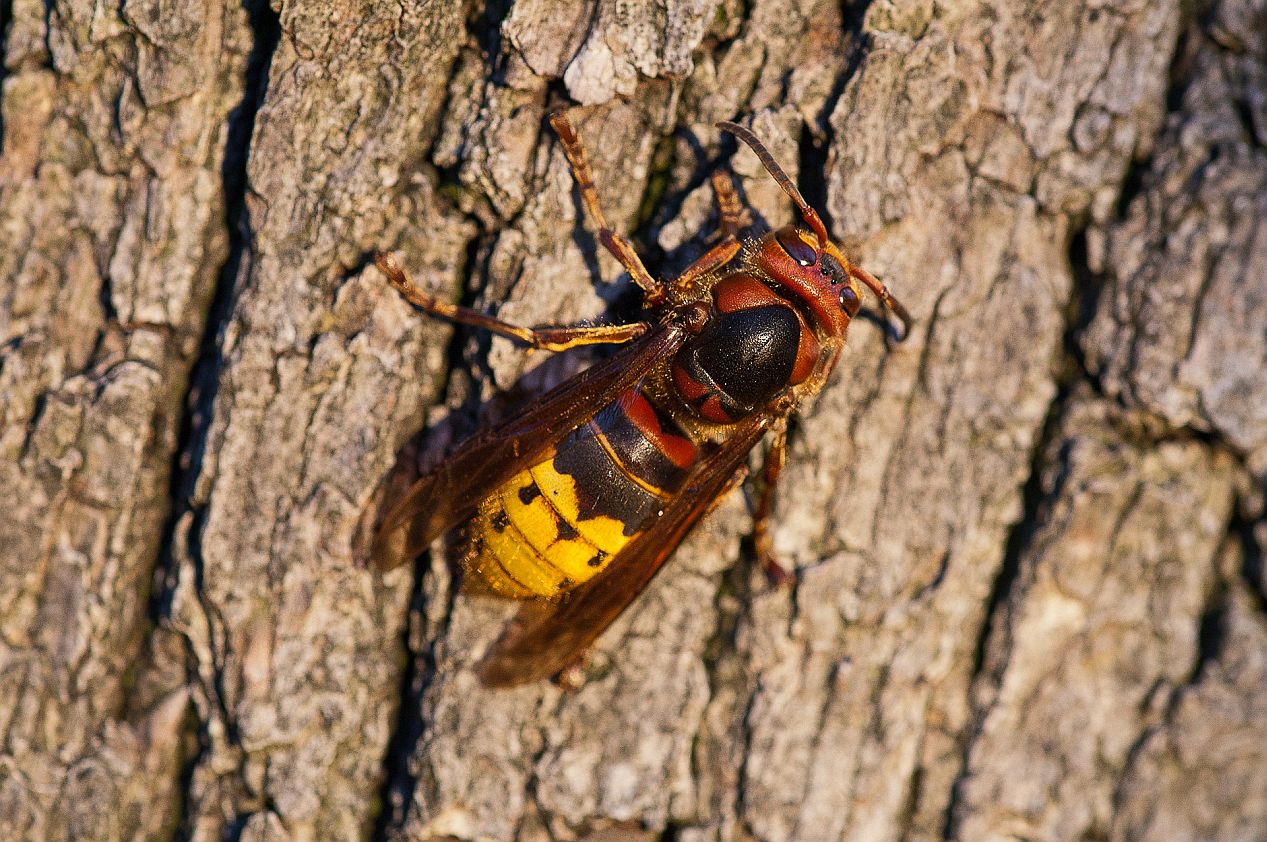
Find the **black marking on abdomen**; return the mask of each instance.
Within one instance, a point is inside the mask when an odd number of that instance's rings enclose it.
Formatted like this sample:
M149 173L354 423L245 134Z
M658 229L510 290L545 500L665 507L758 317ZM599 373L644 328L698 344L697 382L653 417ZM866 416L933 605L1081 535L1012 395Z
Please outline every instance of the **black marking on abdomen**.
M572 540L578 538L579 534L573 526L559 513L555 510L555 518L557 530L558 540Z
M593 427L587 424L576 429L559 445L553 460L555 470L572 478L576 489L580 520L604 516L620 521L624 535L632 536L648 518L658 511L663 503L644 489L615 464L596 436Z
M604 438L625 469L649 486L666 492L666 496L677 491L687 476L688 471L675 465L662 450L639 429L628 416L618 402L614 402L603 409L595 418L594 423L601 431ZM672 420L657 410L656 417L667 434L681 437L685 436ZM654 409L655 404L649 401Z

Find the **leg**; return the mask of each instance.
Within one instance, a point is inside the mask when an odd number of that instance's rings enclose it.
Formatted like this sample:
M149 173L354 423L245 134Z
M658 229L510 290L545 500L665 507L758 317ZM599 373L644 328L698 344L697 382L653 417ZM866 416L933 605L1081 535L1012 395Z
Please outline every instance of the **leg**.
M716 170L712 173L711 180L720 219L719 229L723 241L727 238L736 235L744 223L744 209L735 190L732 175L728 171Z
M585 151L574 129L562 111L556 111L550 117L550 122L560 140L584 202L590 215L598 226L600 241L621 263L644 292L647 305L654 306L664 300L665 292L663 285L651 277L629 240L611 229L602 211Z
M712 174L713 186L719 212L721 241L686 268L681 275L671 282L670 289L676 293L687 293L697 279L724 266L738 253L741 247L735 235L743 223L744 210L733 187L729 175L718 171Z
M673 292L687 292L697 279L720 268L730 261L739 251L741 247L739 242L731 235L727 235L725 239L701 256L683 271L681 275L672 281L670 285Z
M775 489L786 458L786 426L778 428L774 439L766 453L762 469L762 486L753 515L753 540L759 561L773 584L780 585L789 582L793 575L777 560L773 550L772 539L769 533L769 518L772 509Z
M400 267L386 255L376 253L374 260L379 269L407 301L431 315L454 322L483 328L497 334L521 341L535 349L559 351L584 345L599 344L621 344L640 337L648 331L649 325L644 322L616 325L528 328L511 324L480 312L439 300L417 287Z

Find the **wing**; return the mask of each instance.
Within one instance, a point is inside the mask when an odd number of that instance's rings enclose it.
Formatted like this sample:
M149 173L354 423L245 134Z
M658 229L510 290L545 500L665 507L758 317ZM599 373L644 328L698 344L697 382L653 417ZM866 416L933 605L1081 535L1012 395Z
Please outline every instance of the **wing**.
M527 466L597 410L640 381L656 363L678 350L687 335L681 328L664 323L649 334L566 381L507 420L468 439L432 471L418 479L386 515L374 538L370 556L384 572L414 558L435 538L471 515L487 495Z
M615 556L606 571L564 595L559 602L533 602L525 604L478 664L477 673L486 686L513 686L549 677L568 667L607 628L642 591L722 491L777 416L763 414L752 417L710 457L704 459L684 485L684 491L667 506L662 516L645 532L638 535Z

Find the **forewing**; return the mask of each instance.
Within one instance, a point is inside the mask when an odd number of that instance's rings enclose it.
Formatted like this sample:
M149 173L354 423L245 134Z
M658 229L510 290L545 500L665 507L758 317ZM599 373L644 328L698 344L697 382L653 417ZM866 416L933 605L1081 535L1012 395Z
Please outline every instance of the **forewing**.
M618 552L604 572L564 595L558 602L534 602L523 605L476 668L482 682L489 686L512 686L548 678L572 664L645 588L659 569L722 492L771 423L773 415L754 416L699 465L684 486L684 491L670 502L655 523Z
M377 532L371 550L371 559L384 572L412 559L435 538L471 515L487 495L532 463L554 444L608 403L643 379L655 364L679 348L687 335L679 327L663 324L647 335L556 387L511 418L468 439L434 469L417 480L387 514Z

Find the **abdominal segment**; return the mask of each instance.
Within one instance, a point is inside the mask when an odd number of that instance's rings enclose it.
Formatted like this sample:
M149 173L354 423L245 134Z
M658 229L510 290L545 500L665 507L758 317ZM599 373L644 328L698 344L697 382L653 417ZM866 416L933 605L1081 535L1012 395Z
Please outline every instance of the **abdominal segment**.
M657 411L639 390L634 389L614 401L588 422L575 429L537 464L519 473L483 501L471 525L467 564L493 593L510 598L556 597L604 570L633 537L653 523L679 488L697 457L696 447Z

